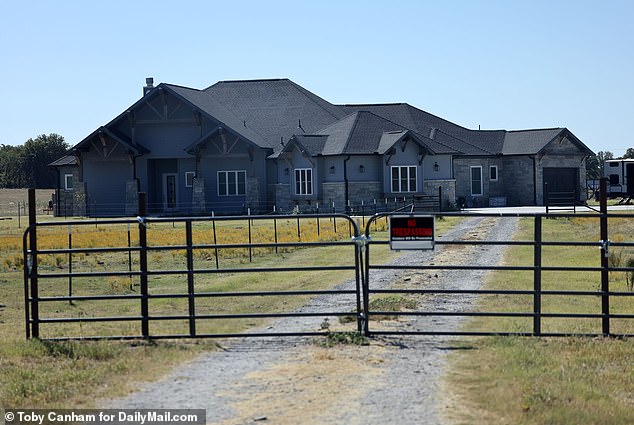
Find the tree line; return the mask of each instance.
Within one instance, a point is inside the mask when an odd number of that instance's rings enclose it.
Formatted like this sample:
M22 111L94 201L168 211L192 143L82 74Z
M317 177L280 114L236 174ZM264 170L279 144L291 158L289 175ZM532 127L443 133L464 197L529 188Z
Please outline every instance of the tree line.
M0 188L55 188L57 184L57 171L47 165L65 155L69 147L61 135L52 133L47 135L43 134L38 136L34 139L30 138L25 144L16 146L0 144Z

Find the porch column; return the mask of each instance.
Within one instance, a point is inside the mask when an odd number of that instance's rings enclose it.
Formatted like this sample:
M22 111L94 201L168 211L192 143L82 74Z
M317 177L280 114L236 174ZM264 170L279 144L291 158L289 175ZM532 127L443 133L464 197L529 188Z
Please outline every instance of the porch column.
M137 180L128 180L126 183L126 193L125 208L125 212L127 216L134 216L138 214L137 208L138 206L138 198L139 186Z
M202 213L206 211L205 184L205 180L202 178L194 178L192 182L192 211L195 213Z

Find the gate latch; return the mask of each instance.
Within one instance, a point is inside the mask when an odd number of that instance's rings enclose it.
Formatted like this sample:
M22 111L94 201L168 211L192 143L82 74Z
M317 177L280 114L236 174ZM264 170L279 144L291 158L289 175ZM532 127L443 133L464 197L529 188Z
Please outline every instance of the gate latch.
M610 240L600 240L601 249L604 251L604 255L607 259L609 252L609 247L611 243Z
M362 248L366 246L371 241L371 237L364 234L361 235L352 237L352 241L359 247Z

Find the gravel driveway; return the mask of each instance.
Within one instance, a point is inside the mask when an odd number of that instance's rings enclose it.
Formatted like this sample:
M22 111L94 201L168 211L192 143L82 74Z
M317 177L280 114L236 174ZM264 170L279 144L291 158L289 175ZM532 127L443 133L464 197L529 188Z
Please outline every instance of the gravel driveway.
M316 343L316 338L254 338L223 342L223 350L205 353L156 382L141 385L138 391L125 398L105 402L103 407L118 408L191 408L206 409L208 424L245 424L260 423L283 424L441 424L444 405L440 389L446 356L455 341L452 337L399 336L372 339L368 346L342 345L328 348ZM373 288L420 284L423 288L476 289L482 285L484 271L457 271L373 270L370 277ZM494 265L499 263L504 250L503 246L438 246L435 251L410 251L397 258L393 264L467 264ZM517 218L469 217L441 238L445 240L467 239L510 240L517 227ZM471 295L438 295L421 298L419 309L457 311L470 309L475 298ZM421 317L388 322L385 326L399 326L416 329L456 330L464 319L459 317ZM267 327L270 331L317 330L323 318L303 317L280 320ZM326 296L315 298L300 311L333 311L332 300ZM341 286L351 286L354 282L347 282Z

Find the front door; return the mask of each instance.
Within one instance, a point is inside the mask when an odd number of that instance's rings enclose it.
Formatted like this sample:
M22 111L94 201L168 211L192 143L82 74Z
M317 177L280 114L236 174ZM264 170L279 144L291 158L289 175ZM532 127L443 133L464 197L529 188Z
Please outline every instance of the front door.
M177 174L173 173L164 173L163 176L163 197L162 195L163 203L163 207L164 211L172 211L176 209L177 205Z

